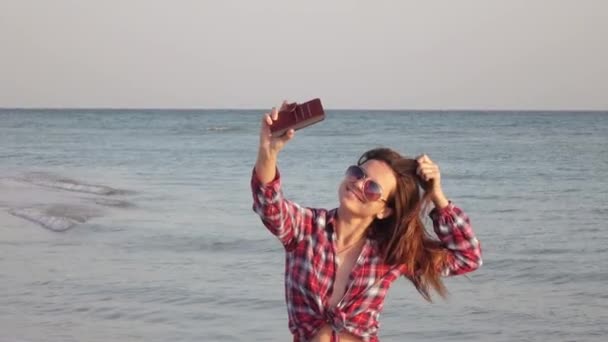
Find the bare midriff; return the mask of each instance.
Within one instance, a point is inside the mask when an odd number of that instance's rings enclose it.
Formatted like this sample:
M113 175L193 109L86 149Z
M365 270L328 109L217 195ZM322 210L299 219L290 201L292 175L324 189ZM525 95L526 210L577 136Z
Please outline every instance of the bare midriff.
M332 329L330 325L326 324L320 330L313 338L311 341L314 342L330 342L332 335ZM347 332L342 332L338 334L340 342L360 342L363 340Z
M336 273L334 285L334 290L329 302L330 307L335 307L340 300L344 295L348 284L349 276L357 260L362 248L362 244L358 244L353 248L343 252L338 256L338 260ZM332 329L330 325L326 323L313 338L311 341L316 342L330 342L332 335ZM363 340L347 332L342 332L338 334L340 342L359 342Z

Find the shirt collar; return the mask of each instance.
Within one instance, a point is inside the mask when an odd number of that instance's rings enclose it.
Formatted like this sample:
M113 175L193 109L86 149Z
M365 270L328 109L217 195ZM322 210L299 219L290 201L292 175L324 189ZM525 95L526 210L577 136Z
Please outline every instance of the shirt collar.
M332 209L328 212L326 222L326 229L331 229L331 231L334 231L335 229L335 222L337 218L337 208L333 208L335 209Z

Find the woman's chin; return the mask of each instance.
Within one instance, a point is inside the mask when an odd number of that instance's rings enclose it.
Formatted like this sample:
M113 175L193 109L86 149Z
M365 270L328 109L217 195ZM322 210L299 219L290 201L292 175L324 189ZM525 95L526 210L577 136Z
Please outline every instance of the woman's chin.
M342 208L347 210L347 211L355 213L360 211L361 209L361 203L359 199L355 196L351 194L345 194L347 195L341 197L340 200L340 204Z

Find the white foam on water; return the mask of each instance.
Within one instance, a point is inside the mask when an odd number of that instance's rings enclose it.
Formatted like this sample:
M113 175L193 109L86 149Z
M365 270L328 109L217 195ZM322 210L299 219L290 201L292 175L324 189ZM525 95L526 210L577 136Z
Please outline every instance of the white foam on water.
M75 226L79 223L83 223L68 217L58 216L54 216L50 215L44 210L33 208L25 208L21 209L13 209L9 211L12 215L22 218L40 225L45 228L58 232L65 231Z
M17 179L23 182L45 187L76 192L86 193L100 195L112 195L129 193L127 191L113 188L108 186L102 185L89 184L66 178L61 177L53 174L42 172L31 172Z
M93 185L75 181L45 172L31 172L15 176L3 175L0 179L0 207L7 215L28 221L55 232L61 232L69 230L94 218L101 217L107 214L114 209L121 209L134 208L134 204L124 199L114 197L110 198L106 197L126 191L103 185ZM3 218L6 223L13 222Z

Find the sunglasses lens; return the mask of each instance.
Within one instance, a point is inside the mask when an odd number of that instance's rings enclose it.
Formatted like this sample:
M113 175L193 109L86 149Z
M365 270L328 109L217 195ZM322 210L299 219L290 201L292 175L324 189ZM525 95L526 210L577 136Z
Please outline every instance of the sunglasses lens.
M364 182L363 189L364 195L368 201L376 201L380 199L382 194L382 189L379 184L372 180L368 180ZM347 169L345 174L347 178L351 181L358 181L366 178L365 171L360 167L356 165L352 165Z
M360 180L364 178L365 176L364 172L363 171L360 167L356 166L352 165L354 166L351 166L347 169L346 174L347 177L353 180Z
M381 188L376 182L369 180L364 184L364 188L363 190L366 197L369 201L376 201L380 199L382 194L382 192Z

